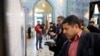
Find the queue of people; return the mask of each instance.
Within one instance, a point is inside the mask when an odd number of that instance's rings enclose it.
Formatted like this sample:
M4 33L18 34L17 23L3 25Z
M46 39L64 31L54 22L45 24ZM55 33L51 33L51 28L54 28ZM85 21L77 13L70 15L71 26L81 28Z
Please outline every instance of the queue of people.
M94 21L89 21L89 25L87 26L84 25L84 21L83 20L78 18L78 17L74 15L71 15L64 18L63 16L58 16L57 20L57 24L56 24L52 22L49 23L50 27L46 30L45 29L45 34L51 37L49 38L55 41L55 45L48 45L50 51L54 52L54 56L100 56L100 43L99 45L100 39L100 26L96 27L94 25ZM42 43L41 45L42 41L42 37L43 38L42 34L44 34L44 29L43 25L40 24L40 21L37 21L37 24L34 29L35 29L36 33L36 47L37 51L39 49L42 49ZM39 48L38 48L38 44L39 44ZM47 30L47 34L46 32Z

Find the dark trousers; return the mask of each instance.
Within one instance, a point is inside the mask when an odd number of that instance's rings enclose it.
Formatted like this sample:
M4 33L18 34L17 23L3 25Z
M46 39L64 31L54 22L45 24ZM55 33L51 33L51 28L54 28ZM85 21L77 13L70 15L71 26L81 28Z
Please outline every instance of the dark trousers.
M31 34L32 33L28 32L28 37L31 38Z
M36 47L38 50L38 42L39 44L39 48L42 48L42 35L38 34L36 34Z

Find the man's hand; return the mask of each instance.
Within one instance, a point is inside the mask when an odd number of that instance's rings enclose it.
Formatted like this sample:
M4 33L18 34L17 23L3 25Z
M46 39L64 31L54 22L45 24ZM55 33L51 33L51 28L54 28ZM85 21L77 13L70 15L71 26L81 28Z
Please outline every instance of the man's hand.
M42 29L39 29L39 31L42 31Z
M57 35L53 32L50 32L51 37L52 36L56 36Z

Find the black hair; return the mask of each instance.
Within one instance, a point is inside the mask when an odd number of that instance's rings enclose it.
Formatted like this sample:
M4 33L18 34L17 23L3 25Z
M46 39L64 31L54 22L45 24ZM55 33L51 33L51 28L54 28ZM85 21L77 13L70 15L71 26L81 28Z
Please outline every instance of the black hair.
M80 21L81 24L82 22L82 26L86 26L84 24L84 20L83 19L79 19Z
M50 24L53 24L53 22L50 22Z
M62 24L69 23L67 24L74 26L72 25L78 24L79 28L81 28L80 23L80 21L78 17L74 15L69 15L71 16L66 17L63 22Z
M94 21L89 21L89 23L94 23Z
M57 19L62 19L63 21L64 17L65 16L58 16Z

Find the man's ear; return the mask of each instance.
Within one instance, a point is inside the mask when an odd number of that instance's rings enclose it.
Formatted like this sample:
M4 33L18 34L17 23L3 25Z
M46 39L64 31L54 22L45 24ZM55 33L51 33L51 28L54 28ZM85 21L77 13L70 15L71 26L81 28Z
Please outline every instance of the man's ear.
M75 24L74 26L75 28L79 28L78 24Z

